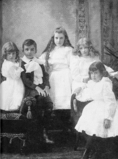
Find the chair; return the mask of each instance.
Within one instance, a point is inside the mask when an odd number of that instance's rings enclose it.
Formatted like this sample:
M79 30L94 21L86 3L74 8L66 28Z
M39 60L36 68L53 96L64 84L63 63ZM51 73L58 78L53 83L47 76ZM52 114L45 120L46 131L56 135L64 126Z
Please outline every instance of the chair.
M20 141L20 151L22 154L23 150L23 149L26 145L26 141L28 140L29 128L31 120L33 120L35 119L34 115L35 105L36 101L35 98L31 97L28 97L24 98L22 103L20 109L15 111L5 111L1 110L0 113L0 125L1 129L0 136L0 140L2 148L1 151L3 151L10 145L14 144L15 141L18 140Z

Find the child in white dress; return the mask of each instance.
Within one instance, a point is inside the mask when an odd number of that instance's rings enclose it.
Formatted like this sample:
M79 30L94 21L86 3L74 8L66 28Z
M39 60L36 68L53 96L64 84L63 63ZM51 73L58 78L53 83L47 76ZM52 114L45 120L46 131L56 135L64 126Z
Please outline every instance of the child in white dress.
M95 140L95 136L99 138L109 138L118 136L118 104L115 97L114 93L112 90L112 81L108 78L108 74L104 66L101 62L95 62L90 65L89 70L89 75L91 80L85 86L78 88L78 91L76 91L76 99L82 102L91 101L84 108L82 114L75 127L75 129L79 132L84 132L89 136L89 140L88 140L86 149L83 156L83 159L86 159L90 154L90 152L94 145L92 145L93 139L94 138ZM100 152L96 154L100 156Z
M47 46L40 57L39 58L43 61L47 71L49 73L50 91L50 95L53 102L53 108L56 115L57 122L62 123L58 125L61 125L64 129L68 128L67 124L69 124L70 127L70 123L68 122L70 119L70 109L71 87L71 78L70 65L72 53L72 50L73 48L69 40L67 33L65 29L61 27L59 27L55 29L54 33L49 42Z
M41 60L43 60L47 71L48 71L49 75L49 79L51 88L51 90L50 94L54 105L53 109L57 110L60 109L70 109L70 105L71 89L71 84L70 65L70 59L72 52L72 46L69 40L67 33L65 29L61 27L55 29L54 34L51 38L46 48L40 57Z
M0 108L1 110L10 111L18 110L22 102L22 100L24 96L24 86L20 76L23 70L20 66L19 57L19 51L15 43L11 42L8 42L4 44L2 50L2 60L1 73L1 77L5 79L0 85Z
M71 105L71 112L72 120L74 125L74 127L77 121L79 116L79 112L80 112L80 114L83 107L83 105L80 109L80 107L76 108L77 105L80 104L80 103L76 101L75 96L76 88L77 90L80 85L80 87L86 85L86 84L89 79L89 75L88 73L89 67L92 63L96 61L100 61L99 55L100 56L98 51L96 50L95 49L92 44L91 41L84 37L84 38L79 39L79 40L76 46L73 51L73 53L75 56L75 58L71 58L71 68L72 84L72 88ZM111 68L105 65L104 65L106 69L110 76L115 77L113 78L118 78L118 72L113 72L115 71Z

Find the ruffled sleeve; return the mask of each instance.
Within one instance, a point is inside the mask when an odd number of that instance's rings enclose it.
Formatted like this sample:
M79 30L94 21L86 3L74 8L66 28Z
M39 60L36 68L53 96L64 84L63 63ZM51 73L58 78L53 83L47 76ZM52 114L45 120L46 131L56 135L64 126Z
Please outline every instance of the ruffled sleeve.
M22 68L15 64L14 63L5 61L3 64L2 69L2 75L7 78L16 79L16 80L20 78L21 72L24 70Z
M116 109L116 101L115 96L112 90L112 82L108 79L104 81L103 88L103 96L105 104L105 118L111 120L113 119Z

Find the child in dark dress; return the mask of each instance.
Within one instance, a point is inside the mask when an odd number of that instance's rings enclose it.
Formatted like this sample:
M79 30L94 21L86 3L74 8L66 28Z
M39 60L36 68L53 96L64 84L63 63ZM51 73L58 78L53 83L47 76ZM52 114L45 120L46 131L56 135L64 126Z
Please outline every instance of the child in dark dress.
M35 55L37 51L37 45L35 41L31 39L26 39L28 40L25 40L22 46L22 48L24 55L22 58L21 62L21 66L24 70L21 75L25 88L25 97L30 96L35 97L36 99L36 105L35 116L38 120L39 118L39 122L43 121L43 136L45 140L46 143L53 143L53 141L48 138L47 133L48 128L49 124L48 123L53 105L52 106L52 101L50 100L49 93L49 88L50 88L48 79L48 75L45 70L43 65L41 63L35 56Z

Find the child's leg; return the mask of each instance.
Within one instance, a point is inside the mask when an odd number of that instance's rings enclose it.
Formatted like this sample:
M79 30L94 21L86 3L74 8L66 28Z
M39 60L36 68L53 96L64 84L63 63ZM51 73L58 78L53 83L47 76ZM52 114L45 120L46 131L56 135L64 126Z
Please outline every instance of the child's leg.
M85 149L83 154L82 159L88 159L89 157L89 155L91 151L92 147L92 143L93 137L91 136L85 135L87 136L84 135L86 139L87 142L86 143Z
M42 106L43 111L44 125L45 129L48 131L50 123L51 115L53 107L53 104L49 96L45 96L47 97L43 97L43 108Z
M44 133L44 137L47 143L53 143L53 141L49 139L48 131L50 127L49 128L51 120L49 119L51 119L51 115L53 106L53 104L49 96L46 96L45 98L44 96L42 100L43 102L42 106L43 104L42 108L43 112L43 119Z
M85 146L85 142L86 144L85 139L82 134L82 133L76 131L75 134L75 142L74 149L75 151L81 149L83 149Z
M82 159L90 159L95 157L95 159L100 159L101 155L100 149L101 143L101 141L99 140L100 139L95 136L90 136L86 134L84 134L84 136L86 139L86 143L85 150L83 154Z

